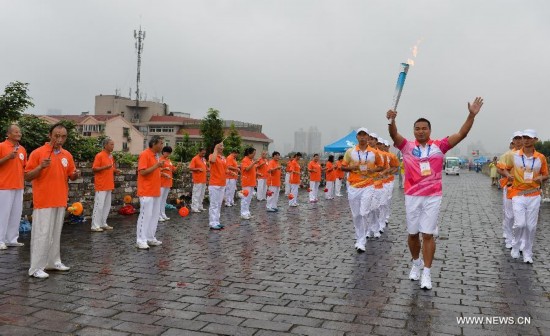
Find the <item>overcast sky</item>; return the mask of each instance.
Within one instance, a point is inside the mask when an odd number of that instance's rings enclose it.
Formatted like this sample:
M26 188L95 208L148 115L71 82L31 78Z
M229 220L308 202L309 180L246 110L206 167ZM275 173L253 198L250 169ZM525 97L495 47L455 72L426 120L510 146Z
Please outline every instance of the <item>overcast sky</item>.
M548 109L550 62L550 1L462 0L450 1L242 0L147 1L143 0L0 0L1 87L15 80L28 82L36 107L28 112L44 114L50 109L60 109L65 115L94 110L94 95L115 93L116 88L126 97L130 89L135 90L136 56L133 33L141 25L146 34L142 65L141 89L148 99L163 97L171 110L191 113L192 117L203 118L210 107L220 110L222 118L261 123L264 131L274 142L270 149L284 150L284 143L293 143L295 130L316 126L323 134L322 143L327 144L348 133L351 127L364 126L388 138L385 114L391 103L400 63L412 57L411 48L420 40L415 66L410 69L398 109L398 128L405 137L412 137L412 122L422 116L432 120L432 138L443 137L457 131L467 116L467 102L478 96L485 98L485 104L462 148L479 141L488 151L504 151L513 130L535 128L542 140L550 139L550 117Z

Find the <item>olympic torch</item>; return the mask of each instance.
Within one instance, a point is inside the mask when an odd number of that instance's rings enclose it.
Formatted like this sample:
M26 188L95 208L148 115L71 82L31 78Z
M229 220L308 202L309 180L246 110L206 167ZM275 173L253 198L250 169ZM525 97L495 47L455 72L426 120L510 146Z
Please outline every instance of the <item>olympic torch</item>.
M392 107L392 111L396 111L400 98L406 78L409 67L409 63L401 63L400 66L400 72L398 76L397 82L394 93Z

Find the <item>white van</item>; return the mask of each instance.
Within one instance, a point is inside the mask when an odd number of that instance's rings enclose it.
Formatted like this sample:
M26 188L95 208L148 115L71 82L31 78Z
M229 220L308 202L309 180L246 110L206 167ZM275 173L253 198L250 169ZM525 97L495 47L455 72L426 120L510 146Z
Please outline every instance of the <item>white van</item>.
M460 171L460 159L457 157L446 157L445 160L445 173L446 175L453 174L459 175Z

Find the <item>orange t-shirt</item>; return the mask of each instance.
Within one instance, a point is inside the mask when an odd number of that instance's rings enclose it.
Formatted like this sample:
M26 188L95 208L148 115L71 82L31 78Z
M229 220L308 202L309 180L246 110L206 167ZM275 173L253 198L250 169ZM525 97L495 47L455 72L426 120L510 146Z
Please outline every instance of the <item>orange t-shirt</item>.
M0 144L0 159L16 151L16 157L13 159L9 159L0 166L0 190L24 189L24 168L27 162L27 154L25 148L19 145L14 145L11 141L7 140Z
M257 178L260 179L266 179L268 174L267 172L268 170L268 161L265 159L261 158L258 163L257 168Z
M290 181L289 179L290 184L300 184L301 178L301 173L300 175L301 168L297 160L293 159L287 164L290 168Z
M310 177L310 181L319 182L321 181L321 168L320 164L314 161L310 161L308 165L308 169L309 173ZM314 170L314 172L309 171L310 170Z
M138 164L137 195L140 197L159 197L160 193L161 181L160 168L157 167L154 171L147 175L141 175L140 171L151 167L159 161L156 153L154 153L150 148L146 149L139 155Z
M92 168L99 168L107 166L112 164L111 168L100 171L94 173L94 181L95 191L105 191L114 190L114 181L115 161L112 155L104 150L103 150L95 156Z
M210 162L210 175L209 186L226 186L226 175L227 165L226 160L222 155L217 155L216 162Z
M165 161L163 169L162 168L161 173L167 174L170 178L166 177L161 174L161 187L164 188L171 188L173 185L173 181L172 176L173 178L173 173L176 169L176 167L174 166L169 158L163 159L165 158L160 159Z
M327 160L326 167L326 181L332 182L336 180L336 173L335 166L332 162L328 161Z
M397 157L394 153L388 152L389 162L389 166L392 168L398 168L400 165L400 163ZM390 181L394 181L395 177L393 173L389 176L388 180Z
M348 165L353 162L360 164L360 168L356 171L349 172L348 180L351 187L360 188L372 185L377 174L376 172L371 172L367 173L360 170L367 168L371 170L377 167L383 167L384 163L376 150L369 146L362 153L357 145L355 148L351 148L345 153L344 160L344 165Z
M189 168L200 168L204 170L201 172L193 171L192 174L192 182L195 184L202 184L206 183L207 179L207 175L206 170L207 172L206 160L198 155L196 155L191 161L189 165Z
M36 209L60 207L66 207L68 199L68 182L69 176L73 174L76 169L72 155L68 151L61 149L58 153L52 152L53 148L49 143L34 150L31 154L25 168L25 172L29 172L36 168L44 159L51 158L50 166L42 169L36 178L32 180L33 208Z
M268 170L274 169L270 172L266 173L268 174L267 185L270 186L280 187L281 185L281 169L275 169L275 168L280 167L280 166L279 162L273 159L269 162L268 166Z
M339 179L343 179L345 176L345 172L341 169L342 165L342 160L338 160L335 165L336 165L336 177Z
M253 161L249 158L245 156L241 162L241 186L244 187L252 187L256 186L256 167L251 167L248 171L244 168L247 168L253 165Z
M231 154L227 157L226 162L227 166L230 167L238 168L238 164L235 158L235 155ZM226 176L227 179L237 179L238 176L236 175L231 174L230 172L236 172L232 170L228 170Z

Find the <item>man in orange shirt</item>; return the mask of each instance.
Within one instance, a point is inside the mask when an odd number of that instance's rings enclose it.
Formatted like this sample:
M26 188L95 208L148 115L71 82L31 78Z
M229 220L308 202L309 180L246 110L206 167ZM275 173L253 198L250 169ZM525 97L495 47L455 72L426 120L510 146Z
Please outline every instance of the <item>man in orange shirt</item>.
M245 149L243 160L241 162L241 184L243 191L246 190L248 191L248 195L242 197L241 202L241 218L247 220L252 218L249 208L253 194L256 183L256 168L258 164L259 160L254 160L254 158L256 151L253 147L250 147Z
M22 246L25 244L17 242L19 235L19 227L22 210L24 182L24 170L27 160L27 154L25 148L19 145L22 136L20 128L16 125L10 125L7 129L7 138L4 142L0 143L0 250L7 249L8 246Z
M192 173L193 186L192 193L192 197L191 212L198 213L206 209L203 208L203 203L206 189L207 173L207 168L205 156L206 152L205 148L199 148L199 152L191 161L189 165L189 169Z
M148 144L149 148L145 149L139 156L138 163L138 173L137 186L141 209L137 223L136 234L137 238L136 245L137 249L149 249L150 246L157 246L163 243L155 238L159 219L161 186L161 168L164 167L164 159L161 159L160 153L163 147L163 139L156 135L151 137Z
M233 206L235 202L234 198L235 196L237 177L238 179L238 164L236 158L238 155L238 150L233 149L226 159L227 169L226 179L225 200L225 206L229 207Z
M61 262L60 253L60 239L68 196L68 179L75 180L80 177L80 171L76 169L72 155L62 147L67 138L67 129L59 122L51 127L49 133L50 142L34 150L31 154L25 169L25 181L32 181L33 197L33 206L31 242L31 260L28 275L39 278L46 278L50 276L43 270L67 271L71 269Z
M284 183L285 189L285 195L288 195L290 192L290 180L291 172L289 169L290 166L289 165L292 159L292 157L293 156L289 155L287 163L285 169L285 179Z
M280 191L281 181L281 172L282 168L279 162L280 160L280 153L275 150L272 154L272 158L268 164L268 176L267 181L268 189L266 207L268 212L278 212L278 207L277 205Z
M257 182L257 200L262 201L266 200L267 186L266 180L267 178L268 163L267 156L267 151L262 151L261 156L259 160L256 168Z
M107 225L107 219L110 209L112 192L114 189L114 173L121 173L116 167L112 153L114 149L114 141L108 137L103 140L103 150L95 156L92 168L94 175L94 185L95 189L94 206L92 217L91 230L93 232L101 232L105 230L112 230L114 227Z
M209 192L210 203L209 210L209 223L210 229L215 230L223 229L224 225L220 223L220 216L222 203L224 198L226 183L226 177L227 169L226 160L223 154L223 148L224 150L223 141L215 145L213 153L209 157L210 169Z
M321 175L322 169L319 163L319 154L314 154L312 161L310 161L308 165L308 169L310 180L310 184L309 199L310 203L314 203L318 202L318 191L321 179Z
M341 169L343 162L344 155L340 155L336 163L336 171L335 190L335 194L338 198L343 196L341 192L342 184L343 181L345 176L345 172Z
M170 189L173 184L173 174L177 168L170 160L170 156L173 150L171 146L165 146L162 150L162 160L164 160L164 165L161 169L161 191L159 221L165 221L171 219L167 217L165 210L166 210L167 199Z
M327 191L325 193L325 199L330 200L330 199L334 199L334 193L336 177L336 171L334 163L334 155L329 155L328 159L326 163L326 173L325 177L326 183L326 187Z
M289 201L289 206L296 207L298 206L297 199L298 201L298 193L301 180L301 168L299 162L303 155L298 151L294 156L292 160L288 164L289 170L291 175L289 180L290 184L290 194L292 194L292 198Z

